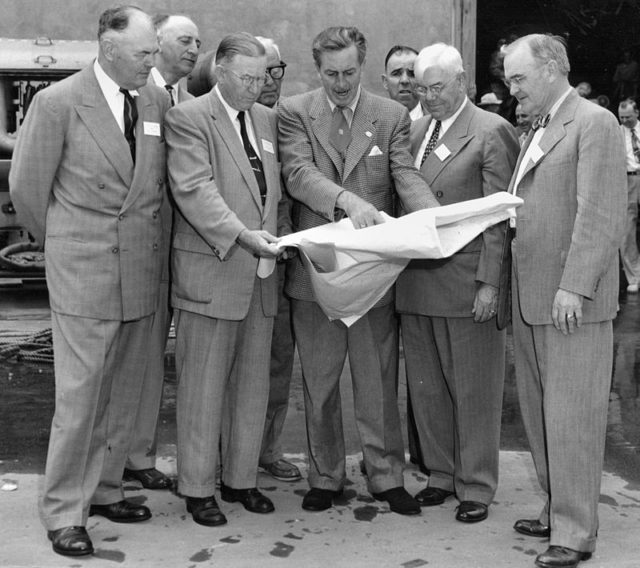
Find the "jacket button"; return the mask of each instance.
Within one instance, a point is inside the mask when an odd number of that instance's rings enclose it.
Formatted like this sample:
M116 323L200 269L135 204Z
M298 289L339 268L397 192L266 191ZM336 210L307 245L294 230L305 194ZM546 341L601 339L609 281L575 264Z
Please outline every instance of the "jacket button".
M119 252L119 248L118 247L114 247L111 249L112 253L117 254Z
M154 219L156 219L158 217L158 213L157 212L153 212L152 217Z
M125 217L125 215L124 214L120 214L118 217L118 218L121 222Z
M105 188L105 184L103 183L99 183L98 186L99 189L103 189Z
M157 243L154 243L153 246L153 250L158 250L159 247Z
M441 198L443 196L443 192L441 191L437 191L436 193L436 197Z
M157 183L158 185L162 185L164 181L162 178L158 178Z

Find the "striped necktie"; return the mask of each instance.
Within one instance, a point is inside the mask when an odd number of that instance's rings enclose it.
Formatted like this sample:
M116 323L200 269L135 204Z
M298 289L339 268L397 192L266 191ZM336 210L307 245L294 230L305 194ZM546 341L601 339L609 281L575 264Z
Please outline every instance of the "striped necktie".
M136 102L134 98L127 89L119 88L120 92L124 95L124 135L129 145L132 158L135 164L136 152L135 129L138 117Z

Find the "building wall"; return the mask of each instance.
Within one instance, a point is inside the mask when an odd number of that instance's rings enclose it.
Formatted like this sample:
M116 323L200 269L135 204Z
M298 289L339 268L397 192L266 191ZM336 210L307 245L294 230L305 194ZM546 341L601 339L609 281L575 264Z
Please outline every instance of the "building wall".
M316 34L326 27L334 25L356 25L368 39L368 54L363 77L363 85L374 92L383 93L380 77L386 53L393 44L405 44L420 48L436 41L452 43L461 48L472 80L475 66L475 0L324 0L317 2L306 0L124 0L120 3L132 3L149 12L182 13L191 16L199 27L204 51L215 49L220 39L227 33L240 30L272 38L279 44L283 59L288 63L286 79L283 85L283 96L316 88L319 83L312 60L310 45ZM25 38L44 36L61 39L95 39L99 13L116 2L109 0L0 0L0 37Z

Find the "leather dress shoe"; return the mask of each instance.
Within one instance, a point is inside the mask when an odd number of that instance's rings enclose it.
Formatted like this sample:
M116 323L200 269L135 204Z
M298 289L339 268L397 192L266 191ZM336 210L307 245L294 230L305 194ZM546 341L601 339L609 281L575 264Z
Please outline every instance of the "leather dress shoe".
M333 503L333 499L342 494L342 490L337 491L319 488L311 488L304 497L302 503L302 507L304 510L317 512L326 510L332 507Z
M533 537L542 538L549 538L551 531L549 526L545 525L536 519L519 519L514 525L514 530L522 534Z
M227 520L225 516L220 510L216 500L214 496L209 496L204 498L186 497L186 503L187 511L192 514L193 520L197 523L206 526L218 526L226 524Z
M427 487L415 495L415 499L419 504L419 505L424 507L429 506L434 506L442 504L449 497L454 495L454 493L437 487Z
M462 501L458 507L455 519L461 522L470 523L479 522L485 520L488 516L488 506L482 503L473 501Z
M542 568L575 568L580 561L589 559L593 555L589 552L578 551L568 548L554 545L549 547L545 552L536 557L535 564Z
M154 490L158 490L171 489L173 484L170 478L160 471L155 468L150 468L138 470L133 470L125 468L123 475L123 481L138 481L142 484L143 488Z
M419 503L402 487L397 487L378 493L372 493L372 496L379 501L387 501L391 510L391 511L404 515L419 515L421 511Z
M243 505L245 509L251 512L263 514L273 512L275 509L272 501L261 493L257 488L241 489L235 489L227 486L221 482L221 496L223 501L230 502L239 502Z
M260 463L260 469L274 478L283 481L297 481L303 478L298 467L288 461L282 458L270 463Z
M52 543L52 547L55 553L67 556L80 556L89 555L94 552L93 545L85 528L81 526L70 526L55 530L48 531L47 536Z
M150 511L146 506L138 505L125 500L122 500L118 502L106 505L91 505L89 511L89 516L98 515L105 517L113 522L126 523L140 522L150 519L152 515Z

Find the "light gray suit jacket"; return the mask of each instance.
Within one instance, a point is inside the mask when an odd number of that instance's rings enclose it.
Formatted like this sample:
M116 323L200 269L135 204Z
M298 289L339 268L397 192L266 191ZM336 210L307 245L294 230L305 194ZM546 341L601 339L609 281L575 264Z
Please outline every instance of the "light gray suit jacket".
M11 196L22 222L39 242L45 244L47 280L52 309L62 314L113 320L132 320L151 314L156 310L162 258L160 212L165 192L165 144L162 126L164 113L169 106L167 93L153 86L141 87L136 101L139 115L136 128L136 161L134 166L129 147L110 110L97 81L93 65L37 94L20 130L10 173ZM156 123L157 129L145 130L144 123Z
M524 320L530 324L551 324L552 306L558 287L584 296L583 319L584 323L605 321L615 318L618 304L618 250L623 236L627 191L624 144L617 121L612 113L580 97L573 90L559 108L540 140L541 158L535 163L530 161L517 188L517 195L525 201L518 209L515 255L520 306ZM510 187L512 192L519 166L532 138L531 134L520 155Z
M243 319L248 311L256 279L258 259L236 244L236 238L243 229L266 230L275 235L286 223L286 205L282 198L277 138L276 113L257 103L249 111L260 152L267 186L266 203L262 206L258 185L241 141L216 92L212 91L204 95L177 105L167 113L166 120L170 187L177 207L172 246L172 288L171 299L173 307L216 318L235 320ZM277 310L277 274L275 270L272 275L260 282L264 315L273 316Z
M352 141L347 150L344 161L328 139L333 115L323 88L282 100L278 106L279 120L279 138L285 184L294 201L292 219L294 230L299 231L340 219L345 213L336 209L336 197L345 189L354 193L388 214L395 214L397 196L407 212L439 205L425 181L413 165L409 147L409 115L405 108L397 102L371 94L363 89L353 117L351 128ZM314 300L309 278L300 259L294 258L285 291L295 299ZM391 290L377 305L388 304L392 298Z

